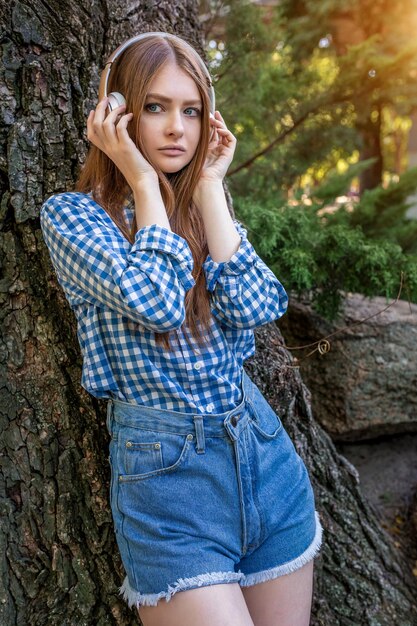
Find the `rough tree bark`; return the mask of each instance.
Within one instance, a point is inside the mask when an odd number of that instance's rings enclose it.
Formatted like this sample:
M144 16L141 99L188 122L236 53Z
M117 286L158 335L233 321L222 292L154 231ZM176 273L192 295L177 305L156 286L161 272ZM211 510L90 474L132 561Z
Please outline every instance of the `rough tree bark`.
M100 70L105 57L122 41L137 32L149 30L169 30L201 44L196 0L157 1L96 0L33 0L29 2L0 0L3 62L0 66L2 105L0 252L3 271L0 284L2 306L0 427L1 435L1 480L0 624L42 626L95 626L136 624L137 618L118 597L117 587L122 581L121 565L115 542L108 501L107 432L105 426L105 402L95 400L79 386L81 362L74 317L56 281L39 227L39 209L46 196L71 187L86 150L84 130L87 111L95 105ZM325 530L323 554L316 561L316 570L313 624L332 625L359 624L411 626L417 618L412 596L413 580L391 540L380 527L360 493L355 470L335 450L331 442L312 419L309 396L296 371L288 368L289 356L274 325L257 330L258 353L247 369L282 415L284 423L310 469Z

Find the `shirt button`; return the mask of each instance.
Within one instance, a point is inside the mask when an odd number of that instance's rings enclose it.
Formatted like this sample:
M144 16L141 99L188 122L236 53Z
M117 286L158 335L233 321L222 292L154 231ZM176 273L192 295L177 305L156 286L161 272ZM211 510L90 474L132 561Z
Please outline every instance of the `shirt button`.
M206 411L210 413L211 412L213 411L214 405L211 403L207 405L206 410Z
M197 371L198 370L202 367L202 363L203 362L199 361L195 363L194 367Z

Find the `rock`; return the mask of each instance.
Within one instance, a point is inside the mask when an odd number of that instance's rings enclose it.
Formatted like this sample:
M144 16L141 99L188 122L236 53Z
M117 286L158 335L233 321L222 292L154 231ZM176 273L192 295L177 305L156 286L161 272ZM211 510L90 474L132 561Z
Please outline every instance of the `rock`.
M329 322L313 311L310 305L292 298L287 315L282 318L279 325L292 355L297 358L302 376L312 394L312 404L316 419L335 441L352 441L372 438L382 435L417 431L417 305L400 300L387 310L359 324L359 322L382 311L388 304L384 297L368 299L358 294L348 294L341 314L336 322ZM336 335L329 337L330 351L321 355L318 350L311 354L316 345L299 351L290 348L315 342L338 331Z
M359 472L361 487L363 492L378 513L380 519L392 524L399 513L406 514L412 504L414 495L417 494L417 433L408 433L397 435L391 435L372 440L336 444L337 451L349 460Z

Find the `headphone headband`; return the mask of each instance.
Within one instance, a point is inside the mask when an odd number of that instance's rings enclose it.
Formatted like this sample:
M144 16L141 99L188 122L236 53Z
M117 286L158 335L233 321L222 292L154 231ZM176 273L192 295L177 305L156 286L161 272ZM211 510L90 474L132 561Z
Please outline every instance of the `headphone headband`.
M193 47L187 42L181 38L175 35L161 31L162 32L156 31L139 34L127 40L118 47L109 57L106 62L100 78L99 91L99 101L107 96L107 89L109 77L112 66L113 63L124 50L131 45L136 42L147 37L156 35L161 36L166 39L174 39L179 40L188 47L193 54L198 60L209 81L210 89L211 112L214 114L215 106L215 95L210 74L204 62Z

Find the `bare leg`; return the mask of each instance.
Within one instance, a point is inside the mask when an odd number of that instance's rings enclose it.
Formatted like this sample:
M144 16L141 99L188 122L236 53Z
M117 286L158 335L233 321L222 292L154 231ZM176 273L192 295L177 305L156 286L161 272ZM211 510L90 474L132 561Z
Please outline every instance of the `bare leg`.
M228 583L224 584L217 584L179 592L172 596L168 603L161 599L156 606L141 606L138 611L141 620L144 626L254 626L240 587L238 583Z
M242 587L242 591L255 626L309 626L313 588L313 572L314 560L312 560L294 572L248 587Z

